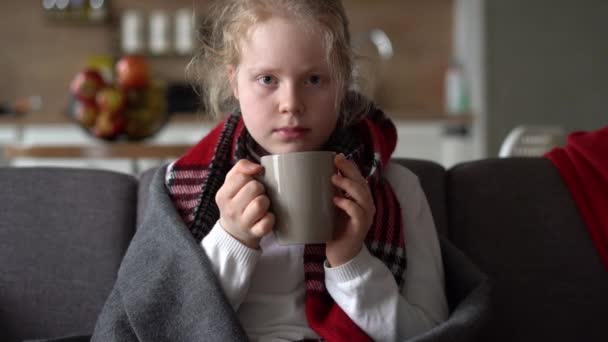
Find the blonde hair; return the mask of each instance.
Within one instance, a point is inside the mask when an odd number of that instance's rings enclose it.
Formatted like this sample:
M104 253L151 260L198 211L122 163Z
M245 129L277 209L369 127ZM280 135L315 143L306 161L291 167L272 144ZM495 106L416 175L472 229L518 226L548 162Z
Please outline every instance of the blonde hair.
M215 0L210 7L198 30L198 40L200 45L195 55L188 65L187 71L192 80L201 90L206 110L213 116L217 118L224 114L238 109L238 103L232 93L225 66L239 64L242 40L246 38L251 27L274 16L292 18L300 23L309 25L314 29L319 29L323 36L326 49L326 57L332 79L336 82L338 93L338 104L343 122L349 122L362 116L368 109L370 105L366 99L348 92L354 88L353 70L354 66L354 54L352 49L348 21L341 0Z

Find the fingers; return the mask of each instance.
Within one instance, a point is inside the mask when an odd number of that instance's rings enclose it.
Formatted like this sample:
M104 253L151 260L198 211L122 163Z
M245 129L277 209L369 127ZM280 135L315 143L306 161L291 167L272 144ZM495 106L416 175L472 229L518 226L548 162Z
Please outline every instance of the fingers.
M259 173L263 170L262 166L254 163L245 159L240 159L235 165L227 174L224 183L216 194L216 202L226 201L233 198L247 183L251 181L253 176Z
M337 154L335 161L335 165L342 174L336 174L332 176L332 183L346 193L347 197L351 198L363 208L369 208L373 207L373 201L369 187L366 180L361 174L356 164L353 162L346 159L343 154Z
M343 209L352 220L354 224L359 224L356 222L367 225L370 224L375 214L375 205L370 191L366 183L365 188L360 184L339 175L335 175L331 178L335 185L344 190L349 196L349 198L336 196L334 198L334 202L339 208Z
M240 159L229 172L228 174L238 172L250 175L254 175L260 172L263 168L260 164L258 164L246 159Z
M225 230L242 243L252 248L258 248L260 239L272 230L275 220L273 215L269 213L270 201L265 194L265 189L261 182L255 179L255 176L264 170L262 166L247 160L239 160L227 174L224 183L217 192L215 199L220 211L220 223Z
M335 160L335 165L338 170L347 178L351 179L359 183L363 184L367 183L365 179L361 174L357 165L353 162L347 159L344 155L340 153L340 154L336 155Z
M334 200L335 205L342 209L347 214L351 221L354 227L363 227L367 220L365 218L365 213L363 209L359 205L353 201L345 198L339 197L335 197Z
M369 230L372 224L376 209L372 202L369 207L361 205L350 199L336 196L333 200L334 204L344 212L346 220L342 222L346 223L341 230L339 228L334 234L334 239L342 239L346 236L354 236L356 241L358 238L362 242Z
M219 189L217 197L219 207L222 200L220 210L224 212L222 213L239 227L248 228L252 227L257 221L261 219L268 210L270 206L270 201L265 194L265 188L259 181L250 178L238 191L232 198L224 198L227 192L223 194L219 194Z
M351 198L357 203L364 207L368 206L371 199L371 194L368 186L366 182L362 184L353 180L337 174L332 175L332 183L346 193L347 196Z
M252 227L265 216L270 206L270 201L267 196L263 195L258 196L248 203L241 216L241 222L242 226L248 227Z
M266 212L266 214L258 221L253 226L250 231L252 235L258 238L261 238L272 231L275 223L275 215L270 212Z
M334 174L332 177L332 183L347 194L343 197L335 197L334 202L339 208L343 209L350 218L352 222L355 226L366 226L371 223L375 212L375 207L369 186L354 162L348 160L341 154L336 157L335 165L342 174Z
M234 203L241 203L245 205L245 206L252 201L257 197L265 193L265 189L261 182L254 179L250 179L247 183L242 186L240 190L234 195L231 201ZM245 208L243 205L243 209Z

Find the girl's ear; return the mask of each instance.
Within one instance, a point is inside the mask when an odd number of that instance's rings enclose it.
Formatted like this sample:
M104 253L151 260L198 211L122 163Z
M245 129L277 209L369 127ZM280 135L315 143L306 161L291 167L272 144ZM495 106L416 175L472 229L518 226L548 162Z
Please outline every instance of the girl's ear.
M237 70L235 66L231 64L230 64L226 66L226 71L227 75L233 94L233 95L238 101L239 97L238 95L237 78Z

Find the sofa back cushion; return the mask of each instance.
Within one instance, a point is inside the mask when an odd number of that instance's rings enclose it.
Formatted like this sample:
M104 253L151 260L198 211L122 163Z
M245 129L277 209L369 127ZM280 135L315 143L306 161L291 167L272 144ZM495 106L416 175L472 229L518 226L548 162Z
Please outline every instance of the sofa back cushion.
M91 333L98 315L112 286L122 257L134 232L135 221L137 181L133 176L106 171L50 168L1 168L0 173L0 271L0 329L3 341L20 341L24 339L51 337Z
M397 158L392 161L403 165L417 175L430 207L437 230L441 235L446 236L448 230L447 223L446 201L445 190L446 185L445 180L446 171L444 167L432 161L416 159L402 158Z
M548 160L541 158L509 158L482 160L459 165L449 170L447 176L449 235L454 244L470 256L489 277L492 283L493 319L486 341L606 341L606 318L608 314L608 274L603 267L580 215L558 172Z

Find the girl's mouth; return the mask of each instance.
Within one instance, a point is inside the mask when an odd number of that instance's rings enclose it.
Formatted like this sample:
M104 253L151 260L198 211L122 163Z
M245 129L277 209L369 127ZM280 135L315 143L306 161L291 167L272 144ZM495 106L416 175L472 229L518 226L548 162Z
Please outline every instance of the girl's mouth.
M284 127L277 129L274 131L281 139L288 140L300 139L301 138L311 130L306 128L305 128L297 126L295 127Z

